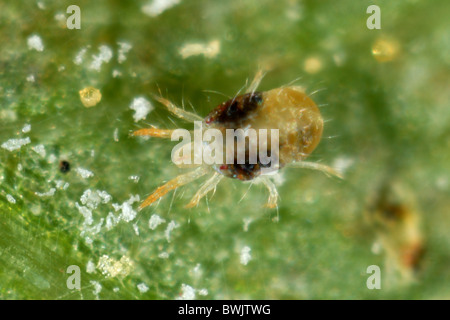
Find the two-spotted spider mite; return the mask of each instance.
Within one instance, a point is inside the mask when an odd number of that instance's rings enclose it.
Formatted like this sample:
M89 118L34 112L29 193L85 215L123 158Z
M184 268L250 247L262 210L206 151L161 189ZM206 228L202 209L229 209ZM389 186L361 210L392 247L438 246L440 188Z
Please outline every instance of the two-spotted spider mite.
M256 91L264 75L263 71L259 71L244 94L235 97L219 105L204 119L196 114L183 110L165 98L154 97L161 103L174 115L188 122L202 121L202 129L214 128L223 131L227 129L251 128L256 129L278 129L279 140L277 153L278 159L278 168L288 167L305 168L318 170L328 175L341 176L332 168L322 164L303 161L315 149L321 139L323 128L323 119L318 108L312 99L299 86L286 86L262 92ZM250 164L247 160L242 165L237 162L221 165L211 165L201 164L194 170L178 176L159 187L140 205L140 209L150 205L170 191L187 184L207 174L211 174L210 178L203 183L186 207L196 206L203 197L210 191L216 188L217 184L225 177L237 179L244 181L260 181L265 185L269 192L267 207L272 208L277 207L278 194L276 187L268 175L261 172L263 167L262 163ZM174 130L153 128L134 131L133 136L147 136L165 138L170 138ZM178 167L193 167L185 165L177 163Z

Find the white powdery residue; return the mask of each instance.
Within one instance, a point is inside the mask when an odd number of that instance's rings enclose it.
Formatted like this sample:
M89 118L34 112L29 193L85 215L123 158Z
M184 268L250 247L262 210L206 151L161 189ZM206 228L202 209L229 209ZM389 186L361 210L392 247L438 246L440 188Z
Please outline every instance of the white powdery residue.
M165 236L168 242L170 242L170 232L179 227L179 224L172 220L168 225L165 231Z
M121 207L122 211L120 215L120 218L126 222L128 222L132 221L136 217L137 213L128 202L124 202Z
M114 78L116 78L121 76L122 75L121 71L120 71L116 69L115 68L112 72L113 79Z
M103 204L105 204L111 201L112 200L112 196L105 191L96 190L97 193L101 199Z
M66 18L65 14L61 12L57 12L54 16L54 19L59 22L66 22Z
M185 59L189 57L199 55L203 55L207 58L214 58L220 51L220 41L216 40L214 40L210 42L205 44L206 43L189 43L184 45L184 46L179 49L179 54L183 57L181 58Z
M93 172L90 171L86 169L82 168L77 168L76 171L81 177L86 179L87 178L93 177L94 176Z
M107 230L111 230L120 220L120 218L115 216L112 212L109 212L109 213L106 219L106 224L105 226Z
M32 36L28 37L27 42L28 48L31 50L35 50L39 52L41 52L44 50L44 46L41 38L37 35L30 35Z
M55 188L51 188L48 192L41 193L39 192L35 192L36 195L40 197L50 197L54 195L56 191L56 189Z
M141 201L139 195L131 195L128 200L121 204L113 203L112 206L116 212L121 211L117 217L110 211L106 219L106 226L107 230L110 230L122 220L126 222L130 222L130 221L134 220L138 213L132 208L133 203ZM139 231L137 225L134 223L133 227L136 234L139 235ZM112 199L112 198L107 201Z
M126 42L118 42L119 47L118 54L118 59L117 59L120 64L124 62L127 58L126 59L126 54L131 50L132 46L132 45Z
M139 202L140 202L140 196L138 195L130 195L130 199L126 201L131 205L134 203Z
M346 156L342 156L337 158L333 161L333 163L332 167L337 171L342 174L344 174L354 163L354 159L351 158Z
M57 159L57 158L54 154L50 154L49 159L48 157L48 162L50 163L54 163Z
M37 4L38 8L42 10L45 10L46 8L45 3L41 2L43 1L38 1Z
M33 147L32 146L32 150L38 154L42 157L45 157L46 155L46 151L44 145L40 144L38 145L37 145Z
M119 211L121 209L121 205L117 204L118 203L113 203L112 206L114 208L115 212Z
M101 284L99 282L91 280L90 282L91 284L94 288L92 292L93 292L93 294L97 296L98 299L98 294L101 292L102 288Z
M153 17L157 16L168 9L174 6L180 2L180 0L152 0L141 8L142 12L147 15L151 17Z
M83 216L85 219L84 224L87 225L91 225L93 222L92 211L87 208L88 207L82 206L81 206L77 203L75 203L75 205L78 210Z
M201 267L201 265L199 262L190 272L193 278L198 279L200 279L202 277L203 271Z
M244 218L243 221L244 225L243 226L243 230L244 232L248 232L249 227L250 223L254 220L251 218Z
M13 204L17 203L16 202L15 198L9 194L7 194L6 197L9 202Z
M62 180L56 180L55 183L56 188L65 190L69 187L69 183Z
M124 220L125 222L129 222L133 220L137 216L137 212L132 208L132 204L140 201L140 199L139 195L131 195L129 200L128 200L121 205L113 204L114 208L117 212L120 208L121 212L118 218Z
M104 218L101 218L99 222L95 225L89 228L86 228L85 232L87 232L91 234L98 234L101 230L102 224L103 226Z
M121 290L117 287L114 287L113 289L114 290L112 291L116 293L120 291Z
M87 48L82 48L77 54L74 59L74 61L73 59L74 64L79 65L81 65L83 61L86 51L87 53Z
M98 269L107 277L126 276L134 269L134 264L132 260L126 256L122 256L120 260L118 261L104 254L99 260L97 265L97 269Z
M168 259L169 257L169 253L165 252L163 252L159 254L158 257L162 259Z
M103 45L99 47L99 51L100 51L98 55L94 55L92 56L93 60L89 68L97 71L100 71L101 67L103 63L108 63L111 59L113 56L113 51L108 46L104 45Z
M149 113L154 109L153 105L146 99L142 97L138 97L134 99L129 107L131 109L135 111L135 113L133 116L135 122L137 122L141 120L146 118L148 114Z
M129 176L128 179L134 181L136 183L138 183L140 178L138 175L131 175L133 176Z
M203 296L207 296L208 294L208 290L204 288L202 290L201 288L198 292L199 295Z
M149 223L149 227L151 230L155 230L159 225L166 222L166 220L161 218L159 215L155 214L153 214L150 218Z
M137 223L133 224L133 228L136 235L139 236L139 229L137 224L135 224Z
M26 79L27 82L35 82L35 76L32 74L31 74L27 76Z
M55 185L58 189L62 189L64 185L64 181L62 180L57 180L55 181Z
M119 132L118 128L115 128L113 135L114 141L117 142L119 141Z
M93 260L89 260L86 267L86 272L90 274L94 273L96 268L95 265L92 261Z
M29 124L25 124L21 131L24 133L27 133L31 131L31 125Z
M177 297L176 300L194 300L196 295L195 294L195 289L188 285L184 284L182 284L181 293L180 297Z
M29 137L25 137L27 138L19 139L10 139L2 144L1 147L9 151L12 151L20 149L21 147L30 143L31 143L31 141Z
M251 260L251 256L250 251L251 253L251 248L247 246L246 246L241 249L240 258L240 263L244 265L247 265L250 260Z
M383 249L382 244L379 242L374 242L371 247L371 251L372 253L377 255L381 253Z
M80 201L82 204L90 209L96 209L98 205L101 201L101 199L97 192L88 189L84 191L84 192L80 198Z
M141 283L137 285L137 287L140 293L143 294L141 293L146 293L149 289L149 288L145 283Z

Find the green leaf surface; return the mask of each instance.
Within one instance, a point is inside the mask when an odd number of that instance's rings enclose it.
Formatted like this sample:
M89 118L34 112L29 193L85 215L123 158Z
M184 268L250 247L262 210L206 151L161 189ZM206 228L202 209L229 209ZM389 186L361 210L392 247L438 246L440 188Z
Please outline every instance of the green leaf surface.
M450 48L449 1L412 1L181 0L155 17L144 13L152 1L37 1L2 1L0 5L0 144L30 138L30 142L15 150L0 149L0 299L173 299L187 297L193 289L196 299L446 299L450 298L450 204L449 189L450 159L449 56ZM204 117L216 106L236 94L261 68L269 70L259 88L264 91L292 83L303 86L320 108L326 122L322 142L307 160L345 168L345 179L330 178L317 171L290 168L282 170L278 187L280 198L278 209L263 208L268 195L264 186L224 178L215 192L193 209L183 208L202 182L194 182L162 198L158 203L137 213L137 194L141 201L157 187L182 172L171 161L171 151L177 142L154 138L146 140L129 136L132 131L142 128L190 128L188 124L174 117L151 96L159 94ZM144 120L136 122L130 106L137 97L143 97L155 107ZM89 85L100 90L102 99L95 107L85 108L78 92ZM66 8L73 3L81 8L81 30L66 28ZM381 30L368 30L366 8L373 3L381 8ZM81 267L81 290L67 288L67 269L71 264ZM381 290L369 290L366 285L370 264L381 268ZM373 54L377 41L386 41L388 48L397 50L383 63ZM183 57L183 47L194 43L213 46L207 53ZM103 49L113 54L96 71L93 65ZM43 51L30 49L28 41L34 34L42 41ZM157 215L165 221L152 230L148 222ZM59 168L62 160L70 162L70 172L63 173ZM137 216L114 222L122 211ZM84 178L81 169L89 170L94 176ZM122 42L132 46L126 53Z

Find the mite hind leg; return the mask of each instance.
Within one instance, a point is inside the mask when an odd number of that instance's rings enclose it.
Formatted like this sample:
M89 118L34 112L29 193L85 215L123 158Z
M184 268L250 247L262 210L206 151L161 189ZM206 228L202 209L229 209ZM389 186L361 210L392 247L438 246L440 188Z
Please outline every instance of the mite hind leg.
M191 208L197 205L198 205L199 201L210 191L216 188L217 184L221 181L224 176L216 172L215 172L211 178L209 179L204 183L193 197L189 203L184 207L189 208Z
M139 207L139 211L146 207L150 205L157 200L162 197L169 192L176 189L181 186L185 185L201 177L206 174L210 170L206 167L200 167L192 171L185 174L180 175L173 179L169 181L165 184L159 187L148 197L147 197Z
M328 176L334 176L343 179L343 178L342 174L335 169L329 166L318 163L303 161L297 161L299 162L295 162L288 164L288 167L303 168L321 171L322 172Z
M260 177L261 180L268 190L269 191L269 195L267 203L266 202L265 207L272 208L273 208L277 207L278 197L279 197L278 192L274 183L267 177L261 176L263 177Z
M199 121L203 121L203 118L198 115L195 114L187 111L177 106L169 100L159 96L154 95L153 98L155 99L162 104L173 114L179 118L189 122Z

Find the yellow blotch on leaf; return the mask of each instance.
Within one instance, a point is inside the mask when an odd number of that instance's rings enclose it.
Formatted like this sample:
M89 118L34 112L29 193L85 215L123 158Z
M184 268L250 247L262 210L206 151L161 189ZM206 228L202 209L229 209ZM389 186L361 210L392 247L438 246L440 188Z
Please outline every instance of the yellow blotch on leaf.
M312 74L318 73L322 69L323 65L321 60L317 57L310 57L304 61L304 69L307 73Z
M395 40L390 38L378 38L372 46L372 54L378 62L388 62L394 60L399 55L400 47L399 43Z

